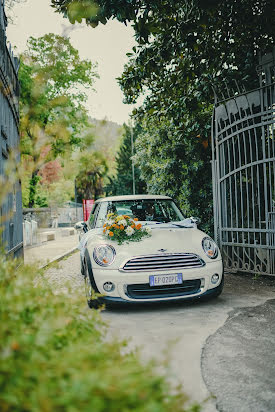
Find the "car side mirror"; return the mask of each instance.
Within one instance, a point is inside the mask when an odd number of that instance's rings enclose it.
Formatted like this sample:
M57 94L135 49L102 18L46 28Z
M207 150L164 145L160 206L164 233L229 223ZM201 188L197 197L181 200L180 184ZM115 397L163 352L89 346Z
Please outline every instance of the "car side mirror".
M197 217L190 217L191 222L197 225L199 225L201 222L199 218Z
M82 230L86 233L88 231L88 227L86 223L87 222L81 221L79 222L77 222L74 227L76 227L74 228L78 230Z

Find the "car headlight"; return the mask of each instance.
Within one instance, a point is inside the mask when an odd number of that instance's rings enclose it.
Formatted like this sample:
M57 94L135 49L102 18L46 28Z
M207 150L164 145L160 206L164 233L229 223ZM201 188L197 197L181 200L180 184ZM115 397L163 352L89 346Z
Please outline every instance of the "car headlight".
M95 248L93 253L93 257L96 263L101 266L108 266L112 264L115 258L116 252L113 246L103 244L105 245L100 245Z
M202 247L206 255L211 259L215 259L218 255L218 247L214 241L209 237L205 237L202 241Z

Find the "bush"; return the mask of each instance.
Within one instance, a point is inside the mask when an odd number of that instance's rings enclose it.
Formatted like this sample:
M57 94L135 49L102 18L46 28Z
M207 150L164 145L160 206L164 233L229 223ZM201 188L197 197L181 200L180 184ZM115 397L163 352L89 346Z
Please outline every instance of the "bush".
M0 411L36 411L40 412L65 411L73 412L80 411L120 411L138 411L142 412L183 411L186 398L180 390L172 391L164 377L157 375L152 363L143 364L136 353L122 354L122 343L106 340L104 333L106 328L96 310L87 311L82 297L59 295L54 294L41 272L36 268L22 265L17 269L18 262L5 260L1 253L0 262L0 313L1 317L0 336ZM190 410L197 411L200 409L194 406Z

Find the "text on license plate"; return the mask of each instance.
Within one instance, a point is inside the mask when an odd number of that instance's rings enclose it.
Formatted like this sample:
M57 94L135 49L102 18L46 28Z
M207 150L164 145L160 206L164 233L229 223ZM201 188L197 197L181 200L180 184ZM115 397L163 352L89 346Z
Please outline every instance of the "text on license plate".
M181 284L182 282L182 273L176 273L178 274L160 275L153 275L149 276L149 280L150 286L170 285L175 284Z

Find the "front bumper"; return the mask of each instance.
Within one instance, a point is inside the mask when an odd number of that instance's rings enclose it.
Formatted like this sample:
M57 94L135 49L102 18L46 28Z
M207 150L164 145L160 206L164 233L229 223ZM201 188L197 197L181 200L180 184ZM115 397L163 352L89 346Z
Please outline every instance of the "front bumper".
M206 291L202 293L195 295L181 296L175 297L172 299L155 299L148 302L157 302L161 300L165 301L170 300L174 301L193 300L199 300L205 298L211 298L211 296L215 296L218 289L219 289L220 285L216 287L209 289ZM144 304L149 301L147 300L149 299L143 300L126 300L122 298L118 297L106 296L102 297L103 302L115 304L126 304L131 303L140 304L138 303Z
M182 269L148 272L128 273L110 269L106 270L102 268L93 268L93 274L96 285L100 294L104 295L105 301L120 302L142 302L169 301L183 299L187 299L214 294L222 279L223 269L222 259L217 261L208 263L204 266L199 268ZM154 289L149 287L149 275L167 275L176 273L182 273L184 283L192 285L194 287L179 288L178 291L174 290L172 294L163 290L158 294ZM146 297L135 295L129 292L128 286L138 286L139 284L154 292L150 297L150 293L146 293ZM106 292L102 286L107 282L112 282L116 288L111 292ZM219 274L219 281L215 284L211 284L211 278L213 274Z

